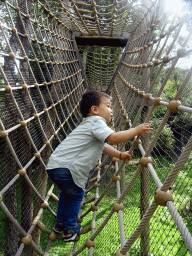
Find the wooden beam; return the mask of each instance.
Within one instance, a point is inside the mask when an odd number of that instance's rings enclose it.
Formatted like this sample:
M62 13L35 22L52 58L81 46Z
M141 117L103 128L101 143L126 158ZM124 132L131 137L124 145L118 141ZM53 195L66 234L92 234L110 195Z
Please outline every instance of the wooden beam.
M104 36L84 34L78 32L74 32L77 44L80 45L101 46L118 47L125 47L130 36L127 32L127 34L119 35L113 35L112 37L108 36Z

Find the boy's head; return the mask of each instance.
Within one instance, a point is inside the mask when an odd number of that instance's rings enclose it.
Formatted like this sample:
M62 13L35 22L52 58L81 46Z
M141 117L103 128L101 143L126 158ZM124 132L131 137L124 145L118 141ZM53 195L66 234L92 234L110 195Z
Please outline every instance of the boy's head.
M111 112L108 115L110 114L110 118L112 117L111 102L111 96L108 95L108 94L101 92L97 90L91 90L84 93L80 102L80 110L84 118L85 117L95 115L103 116L106 119L103 115L107 115L107 112ZM107 120L105 121L109 121L111 120ZM108 116L107 119L109 119Z

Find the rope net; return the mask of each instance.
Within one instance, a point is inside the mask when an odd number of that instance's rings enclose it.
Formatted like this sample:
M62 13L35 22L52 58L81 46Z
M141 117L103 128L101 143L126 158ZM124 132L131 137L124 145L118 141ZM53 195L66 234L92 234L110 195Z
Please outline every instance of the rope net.
M0 152L0 255L105 255L175 255L190 255L192 251L192 136L192 107L191 103L192 73L192 38L192 1L183 1L179 12L174 12L172 7L169 11L165 1L107 1L97 0L87 1L3 0L0 5ZM78 220L83 228L80 240L73 243L64 243L62 236L56 236L52 231L55 221L59 191L48 179L45 169L50 154L60 143L83 119L78 108L82 94L89 88L99 89L110 94L112 98L114 117L109 125L117 131L133 127L143 122L150 122L154 129L149 135L139 136L123 144L118 145L118 149L134 151L134 157L128 162L104 156L100 160L95 169L91 171L86 195L83 201ZM77 46L76 37L91 38L110 39L111 46L85 45ZM113 39L128 40L125 48L114 46Z

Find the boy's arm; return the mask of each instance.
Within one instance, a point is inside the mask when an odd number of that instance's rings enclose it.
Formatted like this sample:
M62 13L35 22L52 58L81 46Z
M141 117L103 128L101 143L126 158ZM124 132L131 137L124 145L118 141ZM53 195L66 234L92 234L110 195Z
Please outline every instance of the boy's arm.
M112 146L106 143L104 145L103 153L107 154L108 155L113 157L120 158L120 153L122 152L118 150Z
M133 153L130 154L128 151L122 152L116 149L112 146L106 143L104 145L103 153L104 153L110 156L118 158L122 160L128 159L126 160L131 160L131 159L133 155Z
M148 131L153 130L153 128L151 128L149 123L143 123L134 128L131 128L127 130L115 132L111 134L111 135L107 137L106 141L113 144L118 144L126 141L138 135L143 134L148 134Z

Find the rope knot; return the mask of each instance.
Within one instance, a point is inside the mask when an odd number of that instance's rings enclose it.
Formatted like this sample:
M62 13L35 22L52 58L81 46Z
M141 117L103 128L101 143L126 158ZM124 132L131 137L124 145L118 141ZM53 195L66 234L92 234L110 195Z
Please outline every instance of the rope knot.
M168 201L172 201L173 199L173 197L171 193L169 192L165 192L160 190L162 189L158 188L155 193L154 198L157 204L162 206L166 206L166 202Z
M173 100L169 102L168 109L172 112L174 113L178 111L178 106L182 104L181 103L179 100L174 101L176 100Z
M143 157L145 156L141 157L140 161L140 165L144 166L142 167L147 167L148 162L149 163L152 163L152 159L149 157Z
M95 241L90 240L90 238L87 238L86 243L85 242L86 247L91 248L89 247L94 247L95 245Z
M118 211L123 209L123 204L122 203L118 204L116 201L113 205L113 209L115 212L119 212Z

